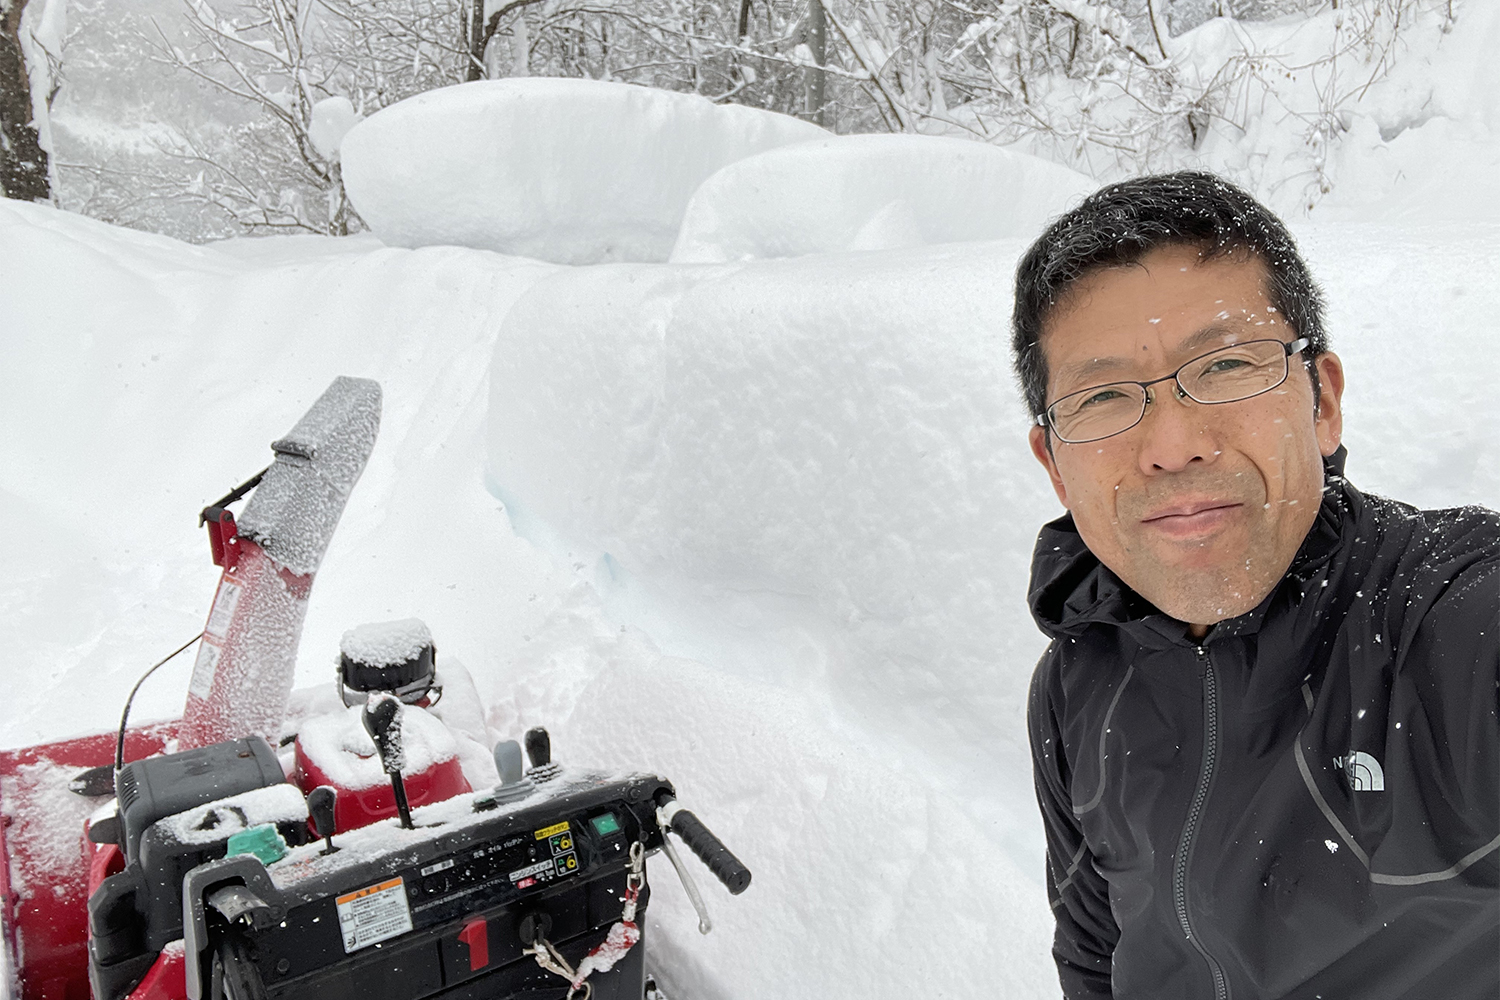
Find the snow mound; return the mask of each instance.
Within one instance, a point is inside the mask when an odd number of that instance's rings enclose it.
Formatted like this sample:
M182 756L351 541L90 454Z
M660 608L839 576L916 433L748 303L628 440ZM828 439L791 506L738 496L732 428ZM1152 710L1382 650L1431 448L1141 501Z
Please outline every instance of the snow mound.
M901 134L825 138L775 149L729 164L707 179L691 198L671 258L673 262L715 262L965 241L1030 237L1098 186L1085 175L1031 155L963 139Z
M1023 243L998 241L715 266L626 265L559 273L535 285L506 316L491 372L490 473L520 530L533 538L530 518L563 531L572 561L596 564L595 585L625 621L640 621L665 651L856 702L893 729L940 728L936 741L1000 756L1017 802L1031 797L1019 729L1026 679L1044 642L1024 616L1027 565L1039 525L1056 514L1056 500L1027 450L1024 414L1012 386L1004 338L1010 310L1009 279ZM1014 829L1031 818L1017 809L997 826Z
M344 633L340 646L341 654L356 662L378 667L395 666L413 659L433 641L427 625L420 619L411 618L387 622L365 624Z
M737 105L717 105L699 96L591 80L530 78L469 83L424 93L377 112L348 131L340 147L345 185L360 215L387 244L408 247L455 244L573 264L619 261L664 261L669 254L689 198L702 181L727 163L782 145L827 135L821 128L795 118Z

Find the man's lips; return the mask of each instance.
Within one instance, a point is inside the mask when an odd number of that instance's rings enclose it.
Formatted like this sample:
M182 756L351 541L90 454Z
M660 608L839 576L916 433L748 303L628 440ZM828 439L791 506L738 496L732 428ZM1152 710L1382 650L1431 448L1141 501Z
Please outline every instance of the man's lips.
M1151 529L1172 538L1185 539L1210 533L1222 527L1244 506L1239 502L1220 500L1198 500L1178 503L1159 509L1143 519L1141 523Z

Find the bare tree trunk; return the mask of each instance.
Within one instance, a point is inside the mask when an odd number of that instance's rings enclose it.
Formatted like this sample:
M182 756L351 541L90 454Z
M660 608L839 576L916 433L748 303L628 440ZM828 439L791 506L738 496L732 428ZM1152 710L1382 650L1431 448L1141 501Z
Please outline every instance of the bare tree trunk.
M50 201L47 153L41 148L39 133L33 124L34 114L28 70L19 36L20 23L26 0L12 0L8 6L0 7L0 194L13 199L35 201Z
M484 14L485 6L484 0L471 0L468 36L468 44L469 58L465 76L465 82L477 81L484 77L484 58L486 45L488 38L486 31Z
M812 120L820 125L826 125L825 95L826 89L826 74L822 68L826 61L826 17L822 0L809 0L809 13L806 39L816 67L806 70L806 110Z

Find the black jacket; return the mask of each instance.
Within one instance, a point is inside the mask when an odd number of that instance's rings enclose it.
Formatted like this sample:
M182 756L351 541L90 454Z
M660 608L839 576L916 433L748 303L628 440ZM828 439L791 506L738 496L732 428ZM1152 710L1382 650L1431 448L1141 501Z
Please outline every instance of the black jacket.
M1033 678L1028 714L1036 782L1046 830L1049 893L1057 923L1054 951L1066 997L1374 1000L1500 998L1500 515L1478 508L1425 512L1359 492L1341 478L1342 450L1331 462L1320 514L1286 576L1257 609L1214 627L1200 645L1094 559L1067 516L1044 527L1034 557L1030 601L1035 618L1052 640Z

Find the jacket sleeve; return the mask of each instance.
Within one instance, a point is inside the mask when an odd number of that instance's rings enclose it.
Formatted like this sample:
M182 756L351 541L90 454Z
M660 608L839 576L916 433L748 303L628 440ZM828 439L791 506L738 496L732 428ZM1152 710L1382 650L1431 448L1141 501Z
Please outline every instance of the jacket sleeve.
M1063 745L1049 679L1055 664L1056 648L1047 651L1033 679L1028 708L1028 721L1036 792L1042 815L1046 840L1046 886L1056 924L1053 951L1064 996L1068 1000L1112 998L1111 973L1113 951L1119 935L1109 903L1107 882L1097 871L1081 828L1073 814L1069 783L1068 749Z
M1445 762L1451 773L1454 793L1447 797L1462 818L1457 829L1444 830L1442 834L1461 846L1493 841L1500 826L1500 762L1500 521L1495 521L1493 532L1472 542L1475 547L1460 567L1442 566L1442 587L1416 589L1437 591L1420 620L1405 654L1402 673L1414 683L1427 710L1425 721L1446 751Z

